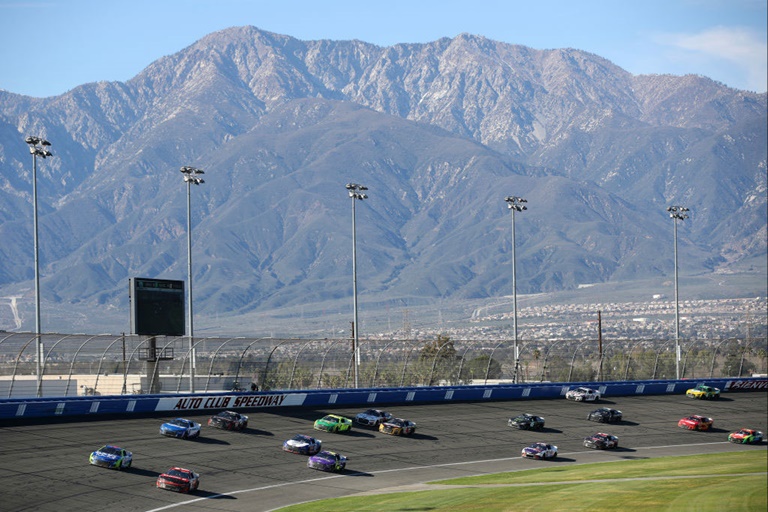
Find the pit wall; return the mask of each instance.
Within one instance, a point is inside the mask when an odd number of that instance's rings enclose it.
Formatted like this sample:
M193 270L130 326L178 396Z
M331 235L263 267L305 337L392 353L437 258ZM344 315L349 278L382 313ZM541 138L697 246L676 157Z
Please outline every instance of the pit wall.
M182 416L188 412L218 411L223 409L256 411L265 408L296 406L322 409L342 406L381 407L396 405L459 402L503 401L563 398L568 390L581 386L598 389L605 398L624 396L682 394L700 383L719 388L725 393L741 391L768 391L768 378L751 378L648 381L637 381L566 383L536 383L426 387L353 389L293 390L245 393L231 393L91 396L52 398L0 399L0 421L52 417L94 417L119 414L124 415L166 412L174 416Z

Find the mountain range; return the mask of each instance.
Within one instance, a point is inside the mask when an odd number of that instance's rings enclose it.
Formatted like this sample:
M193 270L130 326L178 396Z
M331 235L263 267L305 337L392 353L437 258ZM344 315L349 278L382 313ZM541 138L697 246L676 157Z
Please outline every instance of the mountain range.
M601 57L575 49L539 50L467 34L426 43L381 47L360 41L304 41L249 26L214 32L177 53L159 59L129 81L88 83L55 97L37 99L0 90L0 330L34 329L32 162L24 137L31 134L50 140L53 157L37 160L42 327L45 332L128 332L128 278L135 276L187 280L187 213L192 221L193 287L197 333L264 335L278 330L289 335L348 329L352 302L352 204L344 185L351 182L367 185L369 197L355 204L356 248L361 331L395 310L423 305L479 303L512 294L512 254L515 258L517 292L523 296L623 283L655 283L667 294L674 271L673 221L665 209L673 204L689 207L689 218L677 223L680 276L684 279L719 283L738 275L738 287L689 287L689 297L765 294L767 275L767 94L736 90L702 76L633 75ZM204 169L205 184L186 188L180 166ZM513 252L511 215L503 198L525 197L527 210L515 214Z

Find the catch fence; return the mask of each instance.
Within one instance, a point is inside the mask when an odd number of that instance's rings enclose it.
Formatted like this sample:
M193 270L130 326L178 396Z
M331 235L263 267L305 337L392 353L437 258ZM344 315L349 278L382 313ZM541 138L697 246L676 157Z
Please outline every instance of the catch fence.
M111 395L161 393L307 389L363 387L372 388L525 382L570 382L674 379L677 371L674 340L611 340L600 345L597 340L518 340L516 359L513 340L452 339L444 336L423 340L389 339L359 339L359 364L356 368L351 339L295 339L220 337L194 338L192 348L188 337L40 334L40 345L34 333L0 333L0 398L18 398L42 396ZM694 379L739 377L766 373L767 338L680 341L680 377ZM36 353L39 346L42 353L39 376Z

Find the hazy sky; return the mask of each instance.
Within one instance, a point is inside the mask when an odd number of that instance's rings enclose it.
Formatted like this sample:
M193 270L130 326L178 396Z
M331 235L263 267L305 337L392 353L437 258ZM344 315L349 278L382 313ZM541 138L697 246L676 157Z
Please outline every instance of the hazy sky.
M300 39L360 40L383 46L401 43L421 43L468 33L538 49L577 48L605 57L631 73L700 74L739 89L765 92L767 88L767 0L0 0L0 90L39 97L61 94L78 85L98 81L127 81L158 58L177 52L206 35L228 27L249 25Z

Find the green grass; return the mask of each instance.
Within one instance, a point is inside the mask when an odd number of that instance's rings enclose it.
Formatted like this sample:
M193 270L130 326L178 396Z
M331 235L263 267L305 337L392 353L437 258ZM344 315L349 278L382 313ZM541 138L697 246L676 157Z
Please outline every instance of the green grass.
M399 511L482 511L486 512L517 511L603 511L630 510L634 512L679 511L715 512L768 511L768 457L764 451L672 457L547 468L439 481L440 489L432 490L351 497L320 501L283 508L282 512L326 512L330 510L390 512ZM713 474L737 475L733 476L715 476L687 477ZM560 482L582 482L577 484Z

